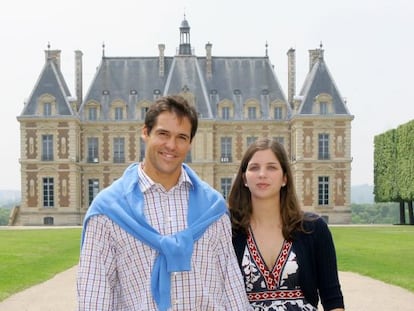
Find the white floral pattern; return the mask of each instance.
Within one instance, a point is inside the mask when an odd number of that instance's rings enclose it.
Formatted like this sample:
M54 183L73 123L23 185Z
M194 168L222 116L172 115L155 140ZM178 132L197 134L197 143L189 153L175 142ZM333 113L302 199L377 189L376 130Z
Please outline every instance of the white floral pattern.
M317 309L309 303L305 299L299 285L297 272L298 268L296 256L292 249L292 243L285 240L281 251L274 266L271 270L265 265L251 231L250 230L247 243L242 260L242 270L244 278L246 291L254 311L317 311Z

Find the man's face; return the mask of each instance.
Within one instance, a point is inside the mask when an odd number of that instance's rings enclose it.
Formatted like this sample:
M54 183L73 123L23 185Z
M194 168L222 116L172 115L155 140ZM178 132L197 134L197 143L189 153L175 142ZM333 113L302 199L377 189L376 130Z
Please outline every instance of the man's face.
M147 175L156 182L161 183L165 188L170 188L177 182L181 172L181 165L184 161L188 152L191 147L191 123L187 117L179 119L175 113L169 112L163 112L158 116L155 124L150 133L148 133L148 129L144 127L142 130L142 137L146 144L145 160L144 165L144 170Z

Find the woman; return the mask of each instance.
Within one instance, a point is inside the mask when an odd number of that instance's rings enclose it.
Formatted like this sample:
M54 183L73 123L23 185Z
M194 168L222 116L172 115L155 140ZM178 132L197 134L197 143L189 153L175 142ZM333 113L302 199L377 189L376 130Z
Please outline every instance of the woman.
M326 223L316 214L304 213L300 208L294 187L292 175L287 155L282 145L269 139L260 139L250 145L243 158L228 198L233 230L233 243L244 279L247 295L254 310L299 310L316 311L320 297L324 310L337 311L344 311L343 298L338 277L335 249L331 234Z

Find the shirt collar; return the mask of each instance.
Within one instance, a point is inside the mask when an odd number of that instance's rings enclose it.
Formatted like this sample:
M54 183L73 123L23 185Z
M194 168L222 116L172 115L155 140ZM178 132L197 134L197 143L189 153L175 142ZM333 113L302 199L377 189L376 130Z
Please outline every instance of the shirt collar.
M158 186L162 187L161 185L153 181L144 171L142 167L142 163L141 162L138 166L138 181L141 192L143 193L154 187ZM181 167L181 172L177 185L174 186L174 188L178 186L183 186L181 185L185 184L189 187L192 187L193 185L187 173L183 167Z

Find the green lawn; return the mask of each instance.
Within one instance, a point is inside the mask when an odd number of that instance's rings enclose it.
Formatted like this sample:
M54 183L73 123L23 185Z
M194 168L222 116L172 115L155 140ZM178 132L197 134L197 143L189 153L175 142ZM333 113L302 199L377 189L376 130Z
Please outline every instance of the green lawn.
M351 271L402 287L414 292L414 226L330 226L334 239L337 253L338 265L340 271Z
M54 229L0 230L0 301L14 293L51 278L56 274L69 268L77 264L79 256L81 229Z
M51 278L56 274L77 264L79 256L79 248L81 228L61 229L0 230L0 301L14 293ZM400 286L414 292L414 240L414 226L330 226L334 239L337 253L339 270L356 272L388 283Z

